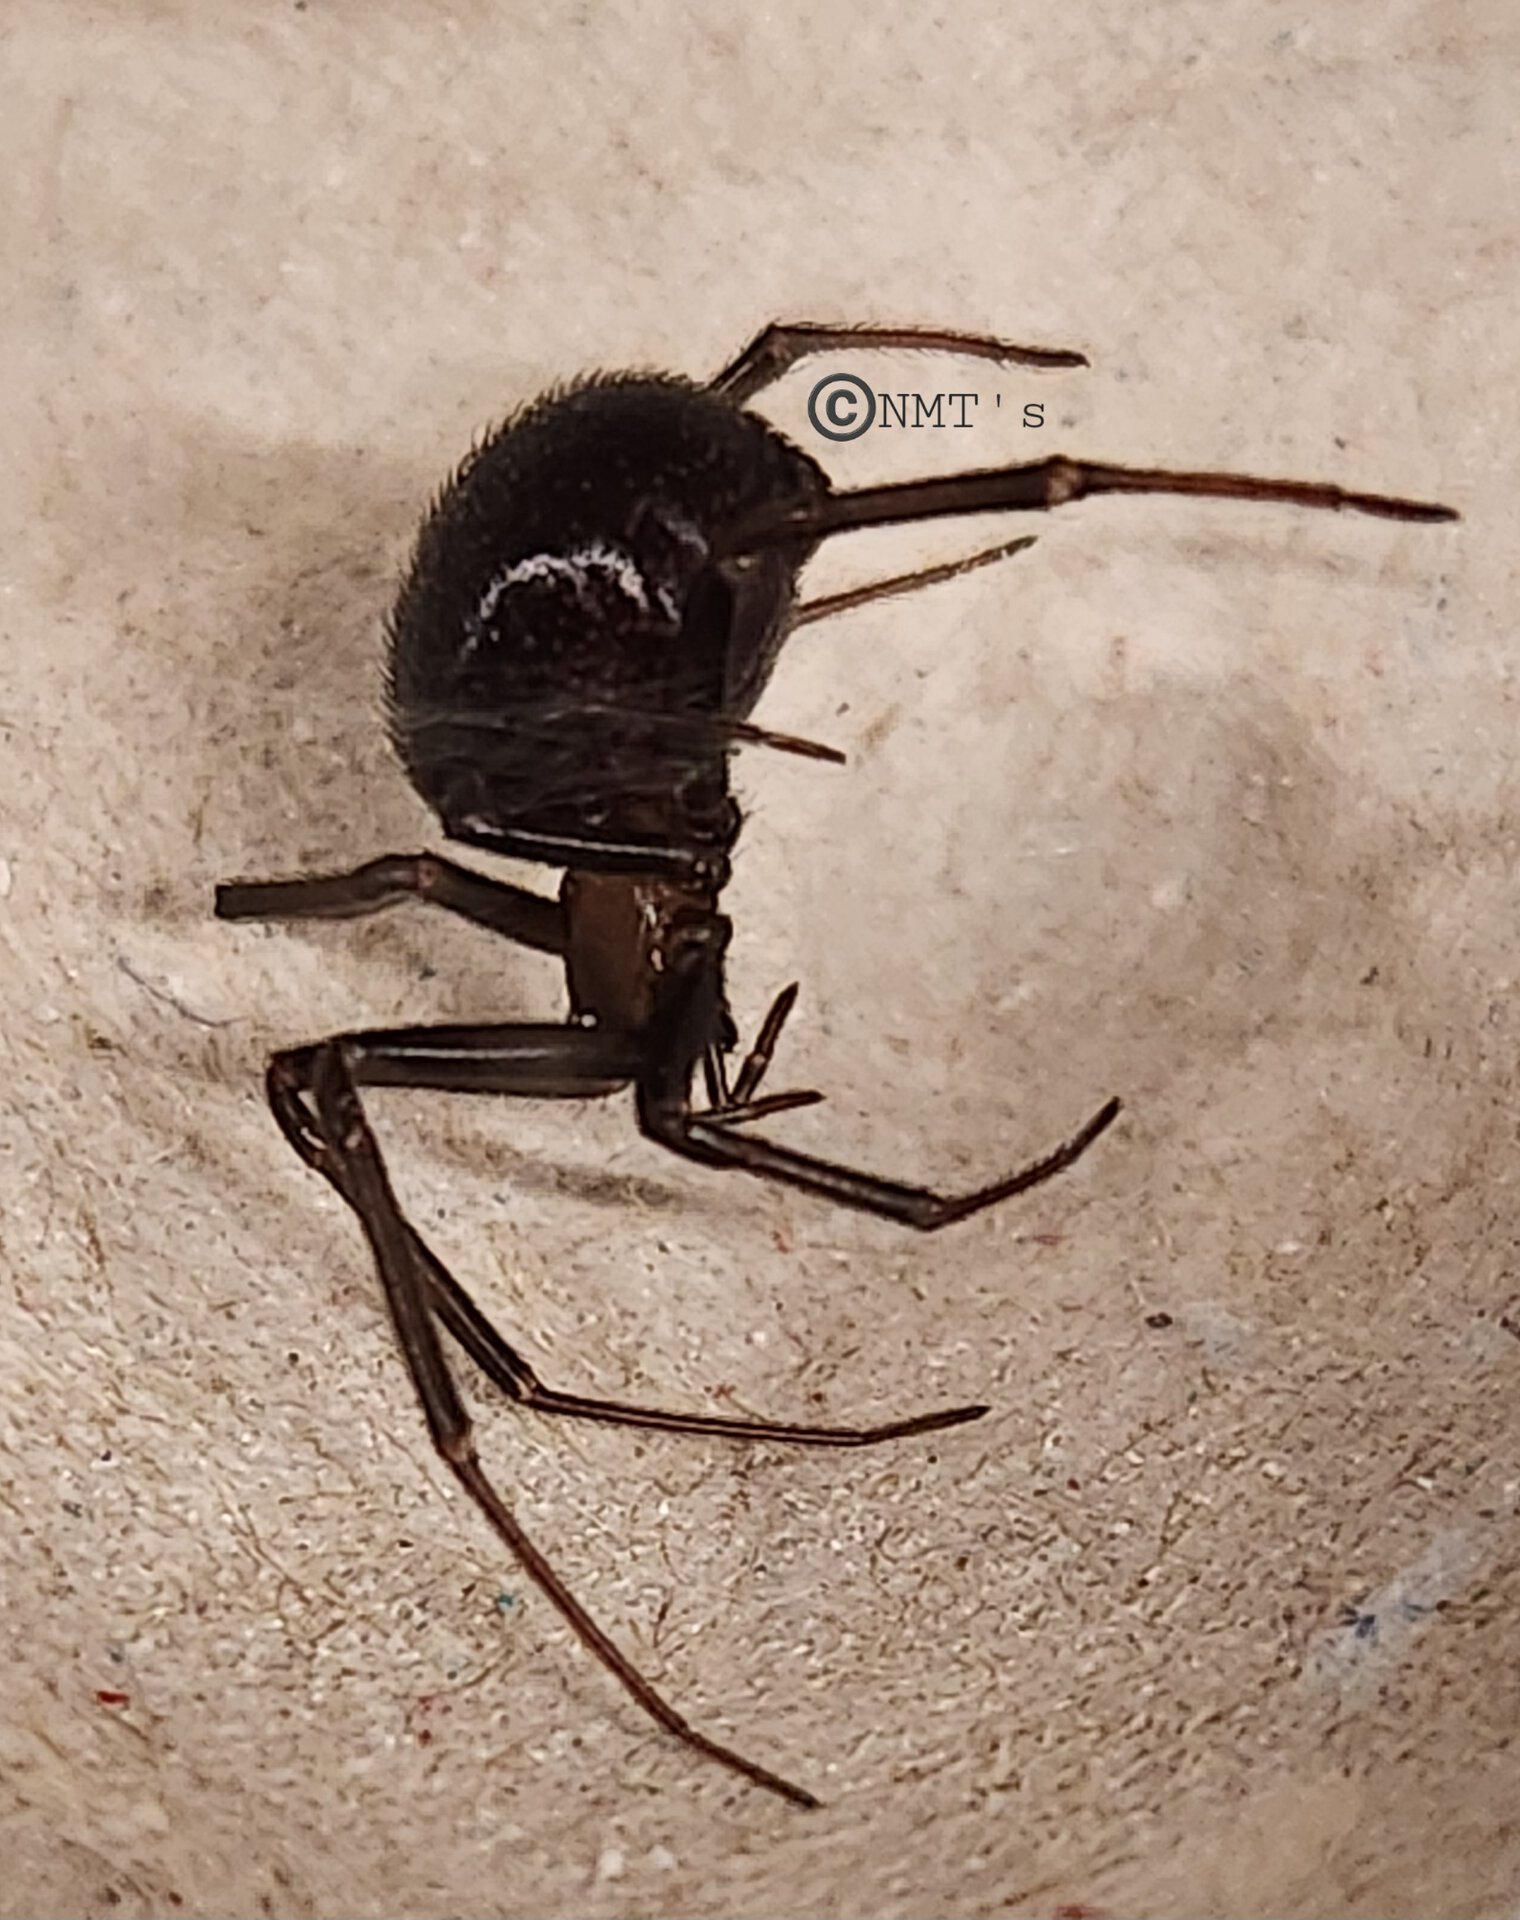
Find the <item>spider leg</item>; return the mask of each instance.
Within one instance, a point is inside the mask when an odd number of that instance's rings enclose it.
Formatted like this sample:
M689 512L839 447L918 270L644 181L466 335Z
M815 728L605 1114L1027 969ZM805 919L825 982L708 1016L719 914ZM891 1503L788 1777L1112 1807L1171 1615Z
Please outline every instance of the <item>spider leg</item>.
M1274 479L1253 475L1132 468L1080 461L1057 455L1033 463L797 498L766 505L728 529L717 544L720 552L729 557L796 542L818 541L844 531L944 517L1004 511L1048 511L1099 493L1153 493L1288 504L1314 509L1356 512L1410 522L1444 522L1460 518L1453 508L1386 495L1351 491L1330 483Z
M800 603L791 617L792 630L875 602L946 582L1013 556L1037 543L1034 536L1023 536L1002 542L959 559L931 565Z
M439 1455L506 1545L575 1634L653 1720L694 1751L798 1806L817 1807L816 1796L697 1730L650 1684L569 1590L498 1493L481 1464L466 1411L450 1371L434 1321L426 1268L417 1256L417 1242L402 1215L356 1087L343 1040L333 1040L282 1058L282 1079L287 1089L308 1091L313 1104L301 1117L302 1157L322 1166L359 1218L372 1248L396 1334Z
M563 910L558 902L474 872L441 856L390 854L340 874L306 875L284 880L228 882L216 888L215 916L224 921L365 918L406 900L420 900L533 950L562 956L567 940Z
M872 1175L731 1129L718 1117L692 1110L689 1094L692 1062L702 1057L701 1035L710 1030L711 1008L722 989L712 950L694 947L681 957L667 1000L650 1031L646 1063L636 1082L638 1120L645 1134L681 1156L712 1167L735 1168L834 1200L840 1204L927 1232L952 1224L1041 1184L1073 1165L1122 1111L1118 1098L1108 1100L1079 1131L1049 1154L994 1183L958 1197Z
M725 369L712 380L710 389L743 404L781 377L803 358L826 352L837 353L867 350L909 350L934 352L1048 369L1088 366L1085 356L1075 351L1022 346L977 333L933 329L835 326L804 322L773 322L766 326Z
M303 1160L326 1178L357 1212L361 1202L307 1101L324 1049L338 1048L354 1086L381 1085L544 1097L596 1097L618 1086L616 1070L629 1064L626 1041L613 1044L595 1030L507 1026L490 1028L422 1028L351 1034L275 1056L268 1073L269 1102L282 1131ZM563 1392L541 1381L525 1358L505 1340L403 1216L399 1218L412 1261L421 1271L432 1310L498 1388L514 1400L539 1412L660 1430L746 1440L837 1447L859 1447L940 1430L984 1415L985 1405L959 1406L867 1427L816 1426L651 1408Z

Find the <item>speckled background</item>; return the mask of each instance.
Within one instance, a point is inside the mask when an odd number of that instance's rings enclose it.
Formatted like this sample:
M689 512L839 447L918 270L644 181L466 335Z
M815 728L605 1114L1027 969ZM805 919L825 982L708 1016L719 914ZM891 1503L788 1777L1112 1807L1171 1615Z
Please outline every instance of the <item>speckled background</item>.
M1514 1782L1520 1469L1515 918L1516 23L1503 2L1029 7L515 8L9 0L3 29L6 457L0 476L0 921L7 1015L0 1029L0 1911L7 1915L1496 1915L1520 1911ZM828 455L842 483L1060 452L1330 478L1452 501L1456 528L1159 500L1090 503L1049 518L1017 561L798 636L760 716L844 747L848 769L747 755L733 987L745 1029L788 978L805 989L777 1073L830 1095L774 1132L903 1177L969 1185L1046 1148L1114 1091L1127 1114L1078 1171L1023 1203L929 1240L660 1155L619 1102L583 1108L383 1095L375 1114L413 1216L551 1380L612 1396L836 1420L986 1397L981 1425L851 1458L567 1427L501 1407L468 1371L487 1461L575 1588L694 1719L817 1789L828 1808L800 1815L672 1747L569 1640L429 1454L357 1227L277 1137L257 1083L269 1047L353 1024L556 1015L554 967L416 911L355 927L225 928L208 917L213 882L436 842L378 726L377 630L422 504L477 430L557 378L600 363L715 370L770 316L956 324L1087 351L1091 371L1040 376L875 359L872 383L1002 390L1006 405L965 432L876 433ZM855 580L986 539L985 524L839 541L816 580ZM766 404L806 438L801 377ZM1012 402L1047 403L1037 449Z

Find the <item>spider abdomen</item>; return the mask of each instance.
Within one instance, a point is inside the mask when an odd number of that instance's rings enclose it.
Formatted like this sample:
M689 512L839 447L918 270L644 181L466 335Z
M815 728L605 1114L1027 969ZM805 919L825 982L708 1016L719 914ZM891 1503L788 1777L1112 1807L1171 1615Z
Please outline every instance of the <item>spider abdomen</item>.
M651 806L681 789L688 759L709 785L727 749L720 731L701 729L701 718L738 720L750 713L775 663L810 540L721 565L713 559L714 535L768 501L815 496L829 489L821 468L768 424L722 396L673 377L603 375L543 398L484 440L445 488L423 526L389 625L388 689L393 740L416 788L447 824L467 815L494 825L611 839L644 826ZM712 619L714 595L731 603L723 620Z

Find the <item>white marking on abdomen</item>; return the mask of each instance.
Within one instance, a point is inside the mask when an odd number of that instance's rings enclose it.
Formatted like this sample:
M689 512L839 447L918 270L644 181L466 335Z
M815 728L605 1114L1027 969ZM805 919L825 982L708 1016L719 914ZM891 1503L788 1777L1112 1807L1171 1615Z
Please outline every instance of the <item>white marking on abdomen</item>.
M548 552L532 555L513 563L493 579L481 599L471 626L470 645L477 644L505 595L516 586L562 580L569 583L579 599L585 595L593 572L611 580L626 598L647 614L650 603L645 579L630 555L625 550L596 539L565 554Z

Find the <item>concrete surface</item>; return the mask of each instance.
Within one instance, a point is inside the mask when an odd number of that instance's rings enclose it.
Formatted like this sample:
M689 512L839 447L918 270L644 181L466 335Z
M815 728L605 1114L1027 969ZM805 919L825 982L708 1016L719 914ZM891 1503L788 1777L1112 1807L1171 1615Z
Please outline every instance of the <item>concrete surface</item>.
M4 941L0 1911L8 1915L1511 1915L1520 1905L1514 1778L1520 1469L1515 914L1516 22L1502 0L921 9L418 6L10 0L4 23L5 361L0 927ZM357 928L228 929L208 916L213 882L437 842L377 725L376 633L421 506L475 431L557 378L600 363L714 370L770 316L956 324L1088 351L1091 372L1036 376L897 359L857 366L874 384L1004 392L969 431L878 432L827 455L843 482L1032 457L1018 405L1046 402L1038 450L1331 478L1453 501L1455 528L1164 501L1094 502L1049 518L1016 562L798 637L761 717L840 744L848 769L746 756L735 991L746 1027L786 978L805 986L779 1072L831 1096L775 1132L905 1176L970 1184L1050 1145L1113 1090L1128 1112L1080 1170L1025 1202L930 1241L659 1155L626 1112L390 1096L374 1103L406 1204L551 1379L603 1394L821 1418L987 1397L981 1426L848 1459L554 1426L476 1395L487 1460L575 1588L696 1721L816 1788L828 1808L800 1815L674 1748L575 1647L431 1459L356 1226L275 1134L257 1079L270 1046L351 1024L557 1012L554 968L414 912ZM987 538L984 524L838 542L818 580L857 579ZM771 411L811 446L799 375Z

